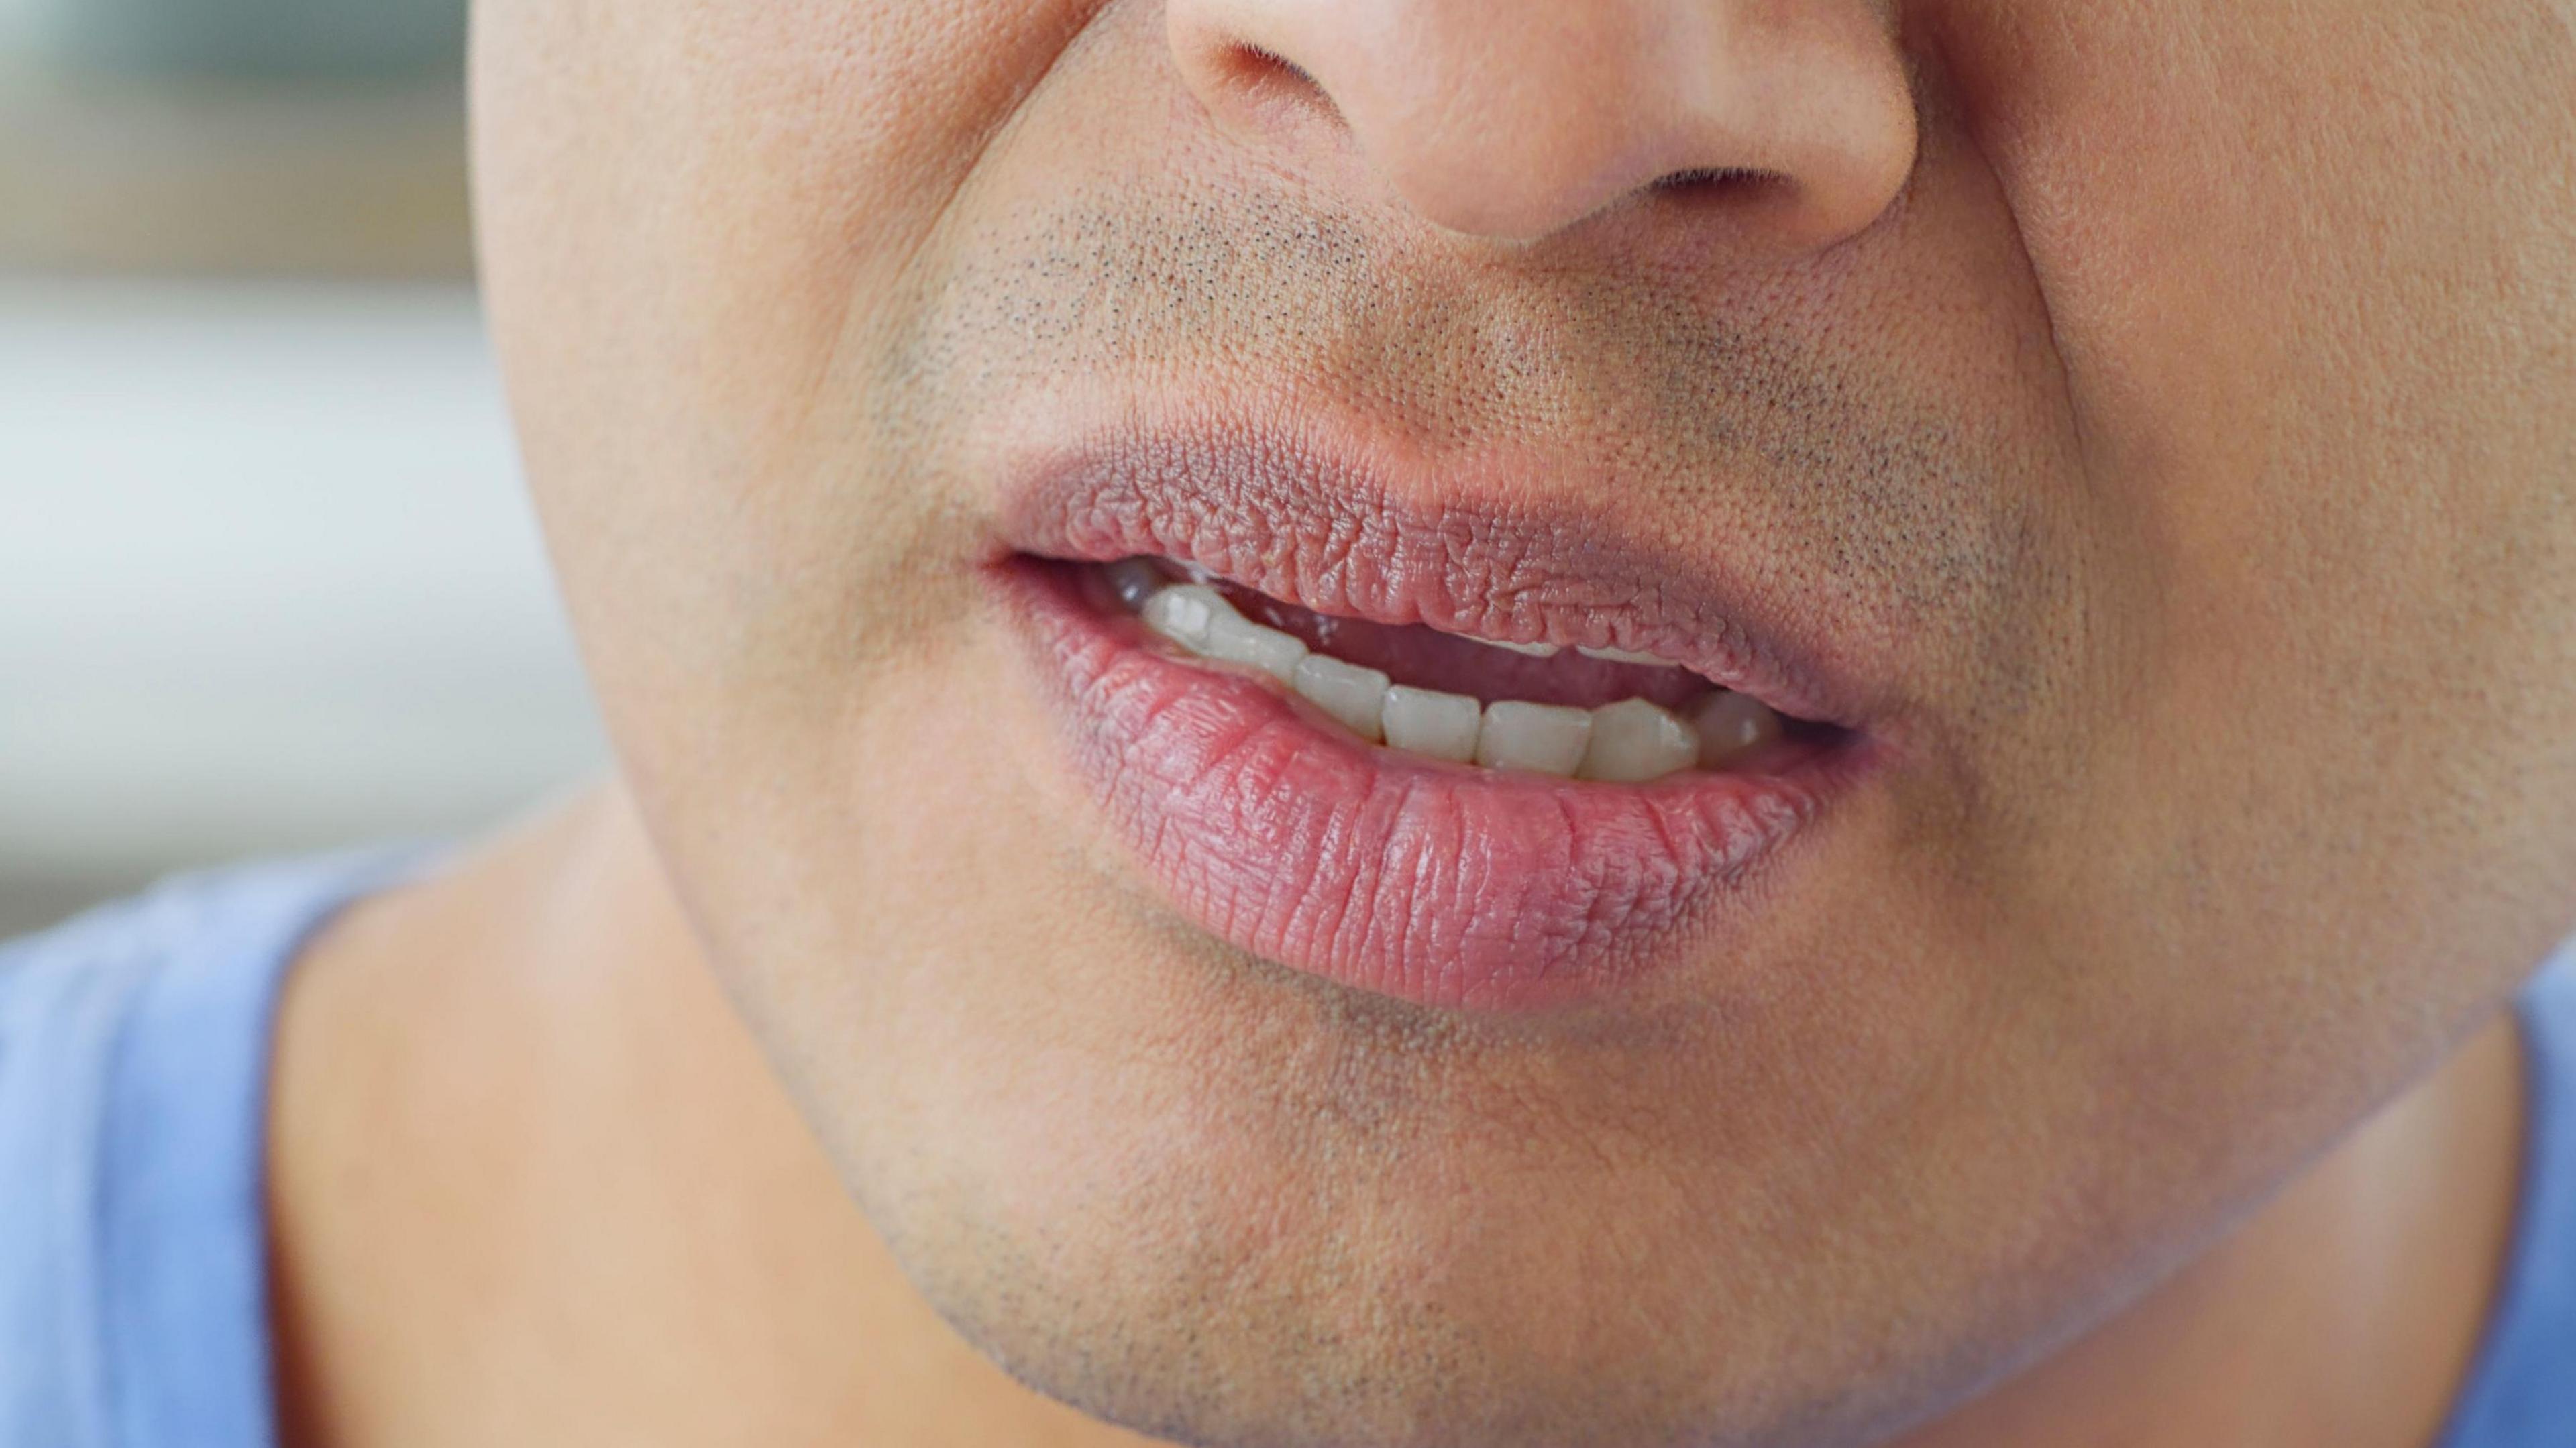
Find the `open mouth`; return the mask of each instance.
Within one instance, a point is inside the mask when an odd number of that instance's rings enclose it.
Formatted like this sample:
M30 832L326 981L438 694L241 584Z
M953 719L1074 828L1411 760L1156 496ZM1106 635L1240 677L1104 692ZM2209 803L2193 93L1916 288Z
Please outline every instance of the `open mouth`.
M1753 769L1784 762L1796 744L1829 748L1846 731L1782 714L1746 693L1728 690L1657 654L1528 639L1489 639L1316 612L1167 559L1137 557L1087 569L1087 593L1114 601L1184 658L1268 680L1360 741L1423 759L1601 783L1638 785L1693 770Z
M1253 445L1231 453L1191 443L1176 458L1116 451L1037 473L1010 494L986 577L1028 655L1073 767L1138 870L1185 919L1240 951L1353 988L1434 1007L1519 1012L1590 1001L1656 969L1741 948L1777 904L1786 845L1884 759L1869 696L1764 593L1720 576L1705 558L1675 566L1602 534L1455 503L1423 510L1393 501L1365 475Z

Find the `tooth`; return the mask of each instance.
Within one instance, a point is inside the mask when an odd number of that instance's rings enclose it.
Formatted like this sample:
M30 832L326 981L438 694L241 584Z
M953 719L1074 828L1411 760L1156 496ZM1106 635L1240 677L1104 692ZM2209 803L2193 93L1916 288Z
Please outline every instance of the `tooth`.
M1581 779L1632 784L1651 781L1693 766L1698 756L1698 741L1692 726L1649 700L1634 698L1594 709L1589 741L1580 769Z
M1273 676L1284 684L1293 684L1299 664L1309 653L1306 643L1292 635L1252 622L1230 608L1213 618L1199 651L1208 658L1251 666Z
M1578 647L1578 652L1585 656L1601 660L1621 663L1672 667L1671 661L1656 655L1610 648Z
M1583 763L1593 725L1592 711L1580 708L1544 705L1520 701L1498 701L1485 706L1474 762L1489 768L1515 769L1563 777L1572 777Z
M1132 611L1142 611L1147 602L1170 581L1152 561L1140 557L1121 560L1110 565L1106 570L1107 580L1118 598Z
M1560 646L1552 643L1532 643L1479 639L1474 640L1492 647L1536 658L1552 658L1561 651Z
M1211 588L1190 583L1163 588L1148 599L1141 613L1145 623L1156 633L1195 652L1203 651L1217 617L1238 616L1231 604Z
M1309 652L1294 668L1292 688L1367 742L1376 743L1383 737L1383 712L1391 681L1385 672L1354 665L1324 654Z
M1703 769L1721 769L1783 738L1783 721L1775 711L1744 694L1721 690L1694 706L1691 717L1700 739L1698 762Z
M1463 763L1473 760L1477 753L1481 708L1476 698L1405 686L1387 688L1381 717L1387 745L1416 754Z

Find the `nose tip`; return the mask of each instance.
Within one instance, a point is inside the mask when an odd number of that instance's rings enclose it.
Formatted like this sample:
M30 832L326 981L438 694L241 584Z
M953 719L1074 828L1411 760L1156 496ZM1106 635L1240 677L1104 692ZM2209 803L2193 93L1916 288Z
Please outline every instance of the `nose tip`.
M1737 230L1777 246L1815 250L1867 228L1893 201L1913 167L1916 138L1914 104L1885 0L1169 0L1169 36L1183 74L1218 123L1250 143L1296 153L1335 140L1358 151L1379 181L1413 212L1450 231L1507 242L1544 239L1636 195L1666 188L1721 202Z

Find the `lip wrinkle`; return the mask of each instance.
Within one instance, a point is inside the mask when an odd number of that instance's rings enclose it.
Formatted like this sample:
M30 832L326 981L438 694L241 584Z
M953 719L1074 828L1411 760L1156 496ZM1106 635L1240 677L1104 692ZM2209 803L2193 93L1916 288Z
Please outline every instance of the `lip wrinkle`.
M1702 903L1770 855L1822 807L1825 792L1854 774L1842 751L1811 751L1777 771L1748 776L1691 774L1644 786L1605 786L1420 763L1325 732L1267 684L1174 661L1146 645L1133 621L1091 608L1068 571L1023 560L992 572L1007 610L1020 625L1081 777L1089 781L1117 837L1184 916L1244 951L1357 988L1435 1007L1511 1011L1542 1009L1611 989L1662 955L1651 944L1689 922Z

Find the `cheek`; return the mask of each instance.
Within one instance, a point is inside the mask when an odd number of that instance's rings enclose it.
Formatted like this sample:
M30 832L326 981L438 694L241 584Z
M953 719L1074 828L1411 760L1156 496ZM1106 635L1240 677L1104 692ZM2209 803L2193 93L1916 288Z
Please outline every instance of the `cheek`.
M843 360L868 354L883 302L989 135L1095 6L1083 3L728 3L643 9L585 0L487 0L478 13L473 58L477 200L488 305L538 501L612 721L631 753L654 753L643 736L681 727L674 706L841 656L868 601L909 598L882 578L932 526L933 489L882 466Z
M2545 6L2462 14L2412 6L2149 4L2088 7L2084 26L2051 22L2046 6L1972 2L1926 9L1928 30L1958 74L1968 125L1999 171L2045 298L2084 447L2087 485L2137 523L2123 549L2142 575L2129 613L2150 623L2111 743L2087 769L2096 838L2129 844L2095 879L2160 908L2139 916L2140 957L2336 962L2326 981L2423 974L2429 961L2460 962L2458 991L2491 992L2526 968L2566 912L2553 898L2576 865L2566 820L2576 801L2576 521L2559 480L2575 442L2575 244L2562 221L2576 201L2576 53Z
M2177 654L2225 663L2248 700L2327 689L2327 669L2352 670L2351 684L2477 685L2480 671L2529 664L2535 629L2481 627L2464 651L2456 637L2511 589L2556 583L2548 602L2565 602L2567 570L2533 567L2547 550L2563 565L2574 532L2553 475L2576 440L2566 343L2576 330L2576 240L2562 220L2576 197L2576 50L2542 6L2461 18L2397 4L2226 6L2175 2L2097 8L2084 27L2040 25L2019 6L1963 4L1947 14L1980 144L1994 157L2043 290L2095 485L2115 490L2145 528Z

